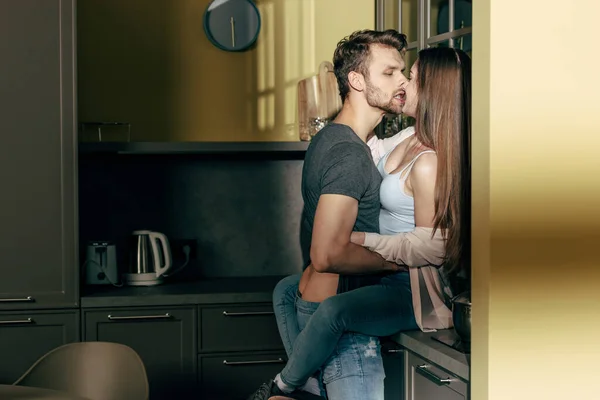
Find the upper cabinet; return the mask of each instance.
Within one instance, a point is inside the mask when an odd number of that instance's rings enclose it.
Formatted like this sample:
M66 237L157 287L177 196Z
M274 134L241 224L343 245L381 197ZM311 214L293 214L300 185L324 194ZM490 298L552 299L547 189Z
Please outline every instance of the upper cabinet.
M442 46L459 48L471 55L472 33L472 0L376 0L377 29L396 29L407 35L409 44L406 58L407 66L411 66L416 59L418 51L427 47Z
M212 43L204 26L205 12L213 2L208 0L79 0L77 14L78 48L78 103L81 141L90 142L185 142L186 146L177 147L186 151L190 142L299 142L297 123L297 86L299 81L316 74L322 61L331 61L337 42L352 31L375 26L375 9L372 0L354 0L352 7L347 7L347 0L236 0L221 10L232 12L230 17L218 14L227 26L217 32L209 29L208 33L227 37L230 28L239 45L244 35L234 33L244 26L242 18L257 18L248 1L254 4L260 15L260 29L255 43L243 51L226 51ZM138 152L138 147L123 145L124 151ZM99 126L97 122L119 123ZM335 18L343 8L343 18ZM100 147L85 145L91 151Z
M75 100L75 24L75 0L1 0L0 5L0 51L2 58L0 65L0 117L3 132L0 136L0 180L3 184L0 199L0 261L2 276L0 283L0 310L72 307L78 306L77 215L76 187L77 163Z

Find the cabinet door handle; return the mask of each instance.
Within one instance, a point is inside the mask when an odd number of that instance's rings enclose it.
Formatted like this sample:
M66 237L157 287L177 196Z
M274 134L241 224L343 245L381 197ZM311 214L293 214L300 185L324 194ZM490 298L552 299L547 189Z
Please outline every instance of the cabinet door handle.
M231 312L223 311L223 315L226 316L230 316L234 317L239 316L249 316L268 315L274 315L274 312L270 311L260 312Z
M282 363L286 363L285 362L282 358L277 358L279 359L267 360L245 361L229 362L231 361L223 360L223 364L231 366L242 365L264 364Z
M0 303L4 303L27 302L34 302L35 300L32 296L28 296L24 298L10 298L0 299Z
M441 378L429 370L429 366L425 364L424 364L417 367L416 370L420 374L436 384L441 386L450 384L453 380L450 378Z
M162 315L156 315L134 316L116 316L108 315L108 319L111 320L133 320L154 319L169 319L173 317L168 313L166 313Z
M393 354L398 353L402 353L406 350L402 349L397 349L391 348L393 349L387 349L383 352L387 353L391 353Z
M20 320L0 320L0 324L4 325L15 324L29 324L34 322L32 318L26 318L28 319Z

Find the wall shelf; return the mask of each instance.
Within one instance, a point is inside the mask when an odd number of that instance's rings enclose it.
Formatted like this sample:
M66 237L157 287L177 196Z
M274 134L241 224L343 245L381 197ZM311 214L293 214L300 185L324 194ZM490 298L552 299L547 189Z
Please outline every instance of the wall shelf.
M83 142L79 143L79 154L105 154L154 155L230 155L239 154L278 153L296 155L304 153L308 147L309 142L297 141L299 142Z

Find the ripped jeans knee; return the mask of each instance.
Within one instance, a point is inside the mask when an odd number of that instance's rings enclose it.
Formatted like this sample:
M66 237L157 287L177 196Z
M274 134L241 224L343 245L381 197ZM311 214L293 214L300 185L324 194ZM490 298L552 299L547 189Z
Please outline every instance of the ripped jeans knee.
M340 339L335 351L327 361L322 371L324 384L327 385L339 379L346 379L352 376L352 380L357 387L363 385L369 380L383 381L385 375L381 353L379 338L355 333L345 333Z

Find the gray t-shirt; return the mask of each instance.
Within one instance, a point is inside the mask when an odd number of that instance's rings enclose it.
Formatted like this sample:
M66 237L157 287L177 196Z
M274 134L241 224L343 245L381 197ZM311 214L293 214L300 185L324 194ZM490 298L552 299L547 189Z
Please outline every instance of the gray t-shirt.
M302 192L304 203L301 230L301 240L306 262L305 269L310 262L308 258L316 209L320 195L325 194L338 194L348 196L358 200L358 212L353 231L372 232L379 233L379 214L380 210L379 189L382 178L375 165L369 148L354 132L349 126L335 123L330 123L313 137L306 153L303 166L302 185ZM346 292L355 288L378 282L381 277L377 275L340 275L340 281L338 287L338 293Z

